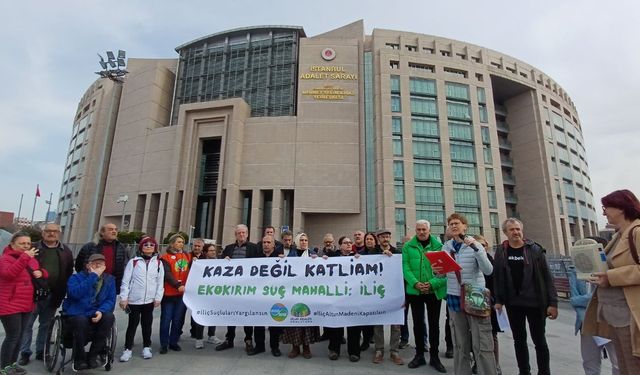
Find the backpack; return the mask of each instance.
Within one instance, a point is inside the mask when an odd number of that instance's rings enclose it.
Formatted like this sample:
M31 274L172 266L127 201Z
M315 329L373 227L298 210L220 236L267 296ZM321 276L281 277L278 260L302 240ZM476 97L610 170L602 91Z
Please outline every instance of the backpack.
M161 266L161 262L160 258L156 257L156 259L158 263L157 271L158 273ZM136 266L139 260L140 259L133 259L133 268L134 270Z

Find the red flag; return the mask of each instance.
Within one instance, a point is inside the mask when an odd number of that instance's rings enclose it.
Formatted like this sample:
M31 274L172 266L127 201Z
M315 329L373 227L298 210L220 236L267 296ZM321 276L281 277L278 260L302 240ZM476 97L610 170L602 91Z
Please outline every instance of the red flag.
M37 186L36 193L36 197L40 197L39 183Z

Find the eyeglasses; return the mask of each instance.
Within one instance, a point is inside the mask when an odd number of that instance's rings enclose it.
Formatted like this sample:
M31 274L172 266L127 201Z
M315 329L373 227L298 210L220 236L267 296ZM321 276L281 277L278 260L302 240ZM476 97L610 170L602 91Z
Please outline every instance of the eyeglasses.
M58 233L60 231L56 230L45 230L42 232L50 234Z
M155 247L155 244L150 242L146 242L148 243L144 243L143 246L144 247Z
M354 242L350 241L344 241L341 243L346 244L351 244Z

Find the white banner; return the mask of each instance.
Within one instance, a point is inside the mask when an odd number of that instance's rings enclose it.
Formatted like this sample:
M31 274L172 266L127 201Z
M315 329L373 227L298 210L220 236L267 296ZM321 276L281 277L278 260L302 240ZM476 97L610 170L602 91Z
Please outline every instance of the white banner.
M359 257L305 258L263 258L220 260L198 260L193 263L186 286L184 301L190 310L195 321L203 326L313 326L340 327L362 325L373 325L404 324L404 293L401 256L368 255Z

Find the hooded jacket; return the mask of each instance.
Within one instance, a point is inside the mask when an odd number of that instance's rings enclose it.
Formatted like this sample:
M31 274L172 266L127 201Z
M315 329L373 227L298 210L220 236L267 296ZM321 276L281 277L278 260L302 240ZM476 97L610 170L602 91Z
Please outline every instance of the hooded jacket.
M114 254L113 271L113 275L115 279L116 291L119 294L125 267L130 257L128 252L122 243L116 240L113 243ZM75 268L76 272L81 272L85 270L86 263L90 255L95 254L104 254L103 249L105 241L101 239L98 243L90 242L83 246L77 256L75 262Z
M462 284L470 284L474 286L479 286L486 287L485 282L485 275L491 275L493 271L493 267L484 248L476 241L475 246L479 249L476 251L462 242L460 250L456 252L453 244L456 241L452 239L443 244L443 250L451 253L455 253L455 261L463 268L460 272ZM447 293L451 295L460 296L460 292L461 286L454 271L447 273Z
M446 278L434 275L431 267L431 263L425 255L426 252L437 251L441 250L442 244L436 236L430 234L429 239L429 243L425 248L415 236L402 247L402 256L403 274L406 286L406 293L410 295L418 295L421 293L413 286L418 282L429 282L433 291L438 299L442 299L447 295Z
M157 301L161 301L164 291L164 265L155 253L148 261L141 256L136 256L128 262L124 272L120 295L120 298L132 305L139 305L148 304Z
M67 297L64 301L62 307L65 314L71 316L78 316L93 317L97 311L103 312L114 312L116 298L115 281L113 276L105 272L99 277L96 273L85 270L71 276L68 282L67 291ZM100 278L102 278L102 285L96 294L97 285Z
M6 246L0 260L0 316L4 316L19 313L25 313L33 311L35 306L33 299L34 290L31 273L27 270L27 265L33 270L41 270L45 279L48 275L45 269L41 269L36 259L23 252L17 251L8 246Z

